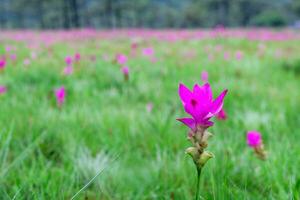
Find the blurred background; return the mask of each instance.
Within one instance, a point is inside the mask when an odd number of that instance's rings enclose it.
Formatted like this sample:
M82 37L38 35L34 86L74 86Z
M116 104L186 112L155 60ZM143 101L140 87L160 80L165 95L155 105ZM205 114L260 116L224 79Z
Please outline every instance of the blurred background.
M227 27L261 26L276 27L289 26L300 27L299 19L300 15L300 0L183 0L81 0L0 0L0 28L5 29L60 29L83 28L178 28L193 28L202 27L207 28L219 25L223 25Z

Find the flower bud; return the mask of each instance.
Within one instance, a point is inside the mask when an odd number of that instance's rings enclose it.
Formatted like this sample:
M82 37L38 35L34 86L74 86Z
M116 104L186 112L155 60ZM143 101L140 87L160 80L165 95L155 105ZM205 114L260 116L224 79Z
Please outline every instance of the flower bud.
M214 156L211 152L207 151L204 151L200 156L200 158L197 164L198 164L198 167L202 168L210 158L213 158Z
M192 147L190 147L186 149L185 153L189 155L193 158L194 162L199 156L199 153L197 149L198 148Z
M213 136L213 134L209 132L206 130L205 130L201 139L200 143L203 148L206 148L208 144L207 143L209 138Z

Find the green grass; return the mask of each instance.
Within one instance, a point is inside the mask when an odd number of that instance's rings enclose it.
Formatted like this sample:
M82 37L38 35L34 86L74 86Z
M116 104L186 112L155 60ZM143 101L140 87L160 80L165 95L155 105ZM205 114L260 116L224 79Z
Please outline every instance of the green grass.
M196 172L193 162L183 151L191 144L185 139L188 129L174 119L188 115L184 112L177 93L179 81L191 87L195 83L201 83L200 76L202 70L209 71L209 79L215 96L225 88L229 90L224 107L228 114L228 121L216 121L215 126L209 129L215 135L210 141L208 149L215 154L215 158L209 161L203 170L201 182L201 199L256 199L300 199L300 82L300 78L294 70L286 70L283 63L289 60L295 60L299 54L299 41L265 43L266 51L262 58L256 55L259 42L236 39L185 41L170 43L162 41L150 41L158 58L158 62L152 63L144 57L129 58L128 65L131 71L129 83L125 83L119 68L114 62L102 60L102 55L107 54L112 59L117 52L129 54L130 44L128 39L77 42L53 45L53 56L48 56L46 49L40 49L38 58L27 67L22 66L22 60L30 55L30 51L20 44L16 44L18 60L16 63L8 63L7 67L0 75L0 84L5 84L8 88L8 92L0 97L0 199L28 199L32 200L69 199L99 172L104 171L75 199L129 199L193 199L195 194ZM269 158L265 161L258 160L246 143L246 131L254 129L261 131ZM214 60L209 61L204 49L209 45L213 49L215 45L222 45L223 49L232 53L238 50L244 51L244 58L239 61L233 58L224 62L223 53L214 53ZM64 65L64 56L80 51L83 57L80 66L76 66L75 73L67 78L61 75ZM63 85L67 88L67 101L61 110L56 108L53 89ZM281 58L274 58L274 52L278 49L292 49ZM189 50L195 51L196 56L188 59L182 55ZM154 105L153 111L148 113L145 106L151 101ZM87 57L93 54L97 55L97 60L94 64ZM5 52L1 46L0 55Z

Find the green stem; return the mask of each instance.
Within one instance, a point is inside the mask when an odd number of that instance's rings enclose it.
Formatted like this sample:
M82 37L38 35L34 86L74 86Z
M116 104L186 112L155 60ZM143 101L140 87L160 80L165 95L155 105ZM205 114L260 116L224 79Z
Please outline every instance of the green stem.
M196 192L196 196L195 200L198 200L199 199L199 195L200 187L199 189L200 183L201 169L202 168L196 167L197 169L197 185Z

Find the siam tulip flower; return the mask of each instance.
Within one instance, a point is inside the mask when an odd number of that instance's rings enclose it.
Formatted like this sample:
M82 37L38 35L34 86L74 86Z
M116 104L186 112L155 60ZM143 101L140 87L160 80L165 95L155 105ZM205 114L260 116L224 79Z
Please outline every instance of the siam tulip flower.
M241 60L243 57L243 52L239 51L237 51L235 55L235 56L237 60Z
M5 68L6 64L6 60L3 58L1 59L0 57L0 70Z
M61 107L65 101L66 93L66 91L64 87L61 87L57 89L56 88L55 93L56 99L58 107Z
M121 65L123 65L127 62L127 58L126 55L122 54L117 54L116 59L117 63Z
M190 91L187 87L182 84L179 85L179 95L185 110L188 114L192 116L192 118L185 118L177 119L189 127L193 130L197 129L198 126L205 127L213 126L213 122L209 121L212 117L218 114L221 110L223 106L223 100L227 93L227 90L224 90L214 101L209 83L207 83L202 86L200 86L197 84L194 85L193 91Z
M31 57L34 61L37 57L37 53L35 52L31 52Z
M251 148L255 148L261 145L262 143L261 134L259 132L255 131L248 131L247 136L247 142L248 144Z
M79 62L81 58L81 57L80 53L76 53L74 56L74 60L77 62Z
M134 50L136 50L138 48L138 44L135 42L134 41L131 45L131 49Z
M23 62L24 66L28 66L30 63L30 59L26 58Z
M152 112L153 108L153 103L149 102L151 103L149 103L146 105L146 109L148 113Z
M201 79L203 83L207 83L208 81L208 72L206 71L202 71L201 75Z
M186 149L186 153L190 155L193 160L197 170L197 179L196 200L198 200L199 196L199 183L202 169L208 160L213 157L213 154L205 149L208 145L208 139L213 135L206 130L214 124L209 119L217 115L221 111L223 107L223 100L227 93L227 90L225 90L214 100L212 93L209 83L205 83L202 87L195 83L193 90L191 91L185 86L182 84L179 85L179 95L186 113L192 116L189 118L181 118L176 120L178 120L190 128L188 138L191 142L193 146Z
M102 57L104 61L109 61L109 56L107 54L103 54Z
M148 48L144 48L142 51L143 55L151 57L154 56L154 52L153 48L149 47Z
M97 56L96 55L92 55L89 57L92 62L95 62L97 58Z
M226 120L227 118L227 114L224 110L223 107L220 112L216 115L216 118L219 120Z
M129 67L127 66L123 66L121 69L122 72L124 76L124 78L127 82L129 79Z
M135 57L134 56L136 55L136 51L138 47L138 44L135 42L134 41L131 45L131 56Z
M11 60L14 61L15 61L17 57L16 58L16 54L11 54L10 57Z
M6 46L5 48L5 52L9 53L12 49L11 46Z
M72 64L72 57L70 56L66 56L65 59L66 65L68 66Z
M0 85L0 95L6 93L7 91L7 90L6 86Z
M266 159L266 152L265 152L263 143L262 138L260 132L256 131L248 131L247 134L247 143L249 147L254 149L254 151L258 158L262 159L262 160Z
M71 75L73 72L73 68L70 64L70 66L66 66L64 69L64 75Z
M151 63L156 63L157 62L157 58L153 57L150 58Z

